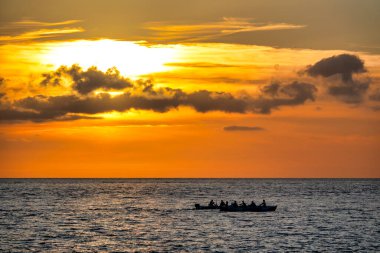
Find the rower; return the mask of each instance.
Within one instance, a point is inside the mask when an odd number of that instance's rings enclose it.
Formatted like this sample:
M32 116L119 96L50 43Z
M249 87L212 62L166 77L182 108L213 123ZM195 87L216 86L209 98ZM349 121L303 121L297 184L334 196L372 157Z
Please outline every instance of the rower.
M264 199L263 201L260 205L260 206L265 207L266 207L266 203Z
M241 204L242 207L246 207L247 206L245 202L243 200Z
M222 200L221 199L220 206L220 207L224 207L225 206L225 202Z
M256 207L256 205L254 201L251 201L251 204L248 206L252 207Z
M215 203L212 199L209 204L209 207L211 207L215 206Z

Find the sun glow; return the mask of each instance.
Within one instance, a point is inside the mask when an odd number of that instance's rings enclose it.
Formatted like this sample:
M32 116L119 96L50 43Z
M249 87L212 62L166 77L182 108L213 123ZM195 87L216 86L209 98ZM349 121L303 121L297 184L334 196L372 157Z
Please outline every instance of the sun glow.
M149 47L130 41L117 41L104 39L94 41L84 40L55 44L50 46L48 52L43 58L45 63L52 65L56 68L62 65L67 65L78 64L84 68L95 66L104 71L112 67L117 67L123 76L136 77L142 75L170 70L170 66L164 65L174 60L176 53L176 49L172 47L154 46Z

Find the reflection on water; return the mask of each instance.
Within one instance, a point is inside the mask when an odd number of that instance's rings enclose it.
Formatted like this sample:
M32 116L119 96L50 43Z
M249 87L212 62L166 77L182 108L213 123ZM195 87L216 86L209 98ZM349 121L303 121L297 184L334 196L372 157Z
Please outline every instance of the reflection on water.
M245 251L250 250L273 251L341 251L345 250L380 251L380 180L330 180L276 179L196 179L40 179L36 180L2 179L0 183L0 251L31 251L35 250L50 251L182 251ZM210 199L219 200L240 200L261 202L264 197L269 204L278 204L277 212L263 213L221 213L216 210L193 211L194 203L207 204Z

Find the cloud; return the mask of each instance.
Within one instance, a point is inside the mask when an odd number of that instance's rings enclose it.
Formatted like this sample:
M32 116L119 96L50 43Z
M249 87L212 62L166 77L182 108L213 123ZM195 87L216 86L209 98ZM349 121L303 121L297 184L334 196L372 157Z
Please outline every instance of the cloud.
M37 96L29 97L15 101L13 106L19 110L14 110L16 117L19 118L23 115L28 118L54 118L63 116L69 113L90 114L94 114L115 111L123 112L131 109L144 110L151 110L156 112L163 113L181 106L188 106L192 107L199 112L218 111L243 113L247 110L247 106L244 101L238 98L234 98L231 94L223 93L216 93L201 91L190 93L185 93L181 90L163 89L156 91L155 95L149 92L137 95L126 92L116 96L112 96L107 93L100 93L96 95L88 96L69 95L61 96ZM23 114L27 109L29 114ZM7 118L13 118L9 114Z
M277 108L281 106L294 106L303 104L309 100L314 102L317 90L317 89L313 84L302 82L295 81L289 84L274 83L267 85L262 88L262 93L261 97L254 100L251 106L253 107L253 111L260 113L266 114L271 113L271 110Z
M343 82L352 81L352 75L355 73L362 73L367 71L364 67L364 62L358 57L354 55L346 54L342 54L340 55L334 56L322 59L313 65L307 67L305 72L311 76L318 76L329 77L333 75L340 74Z
M0 109L0 121L6 122L19 121L31 121L35 122L56 121L67 121L83 119L99 119L99 117L80 115L52 115L48 113L42 112L25 111L8 108L9 109Z
M13 22L12 22L7 26L14 27L50 27L68 25L75 24L83 21L79 20L69 20L58 22L47 22L39 21L28 19L23 19L21 20Z
M224 92L212 92L205 90L200 91L194 92L186 95L186 97L184 101L186 105L192 106L196 111L204 113L210 111L221 111L231 113L243 113L247 112L248 105L250 100L239 97L234 97L232 94Z
M279 91L281 87L279 83L270 83L272 84L267 85L262 88L262 93L273 97L276 96L278 96L279 92Z
M42 86L53 86L62 85L64 79L68 78L72 81L70 88L73 93L69 95L55 96L38 95L7 102L6 104L0 104L1 115L0 120L26 120L39 121L50 120L75 119L73 115L77 115L77 118L92 118L95 114L115 111L122 112L133 109L140 110L150 110L160 113L164 113L182 106L188 106L198 112L205 113L212 111L218 111L228 113L270 113L272 109L276 109L282 106L294 106L302 104L309 100L314 100L314 93L317 89L312 85L307 83L295 82L287 84L272 84L264 87L261 94L256 97L246 94L238 95L227 92L217 92L205 90L200 90L192 92L186 92L180 89L175 89L168 87L157 87L150 81L139 80L132 81L121 76L117 70L113 69L103 72L94 67L84 70L78 66L74 65L70 67L63 66L53 72L43 74ZM120 94L111 96L107 90L119 90ZM278 87L273 91L269 92L274 86Z
M43 29L35 31L26 32L18 35L12 36L7 36L9 35L4 36L0 36L0 42L13 42L31 40L44 38L48 38L57 37L66 34L77 33L85 31L81 28L69 28L67 29Z
M225 132L226 131L263 131L264 129L265 128L254 126L238 126L235 125L231 126L227 126L223 128Z
M56 86L61 85L63 78L68 77L73 83L73 89L82 94L87 94L98 89L109 90L120 90L124 89L128 87L132 87L132 84L130 80L121 76L119 71L115 68L111 68L105 72L100 71L96 67L92 67L87 70L84 70L76 64L70 67L62 66L54 72L48 73L43 74L44 79L41 81L41 85L45 86L50 85Z
M0 43L6 43L24 41L50 38L59 37L67 34L78 33L85 31L82 27L74 27L71 25L81 22L80 20L69 20L58 22L45 22L25 19L18 21L9 23L1 27L0 28L1 34L6 34L1 36L0 37Z
M293 29L300 29L305 27L305 25L300 25L284 23L253 23L250 19L242 18L224 18L220 21L196 24L173 24L165 22L151 22L145 24L144 28L153 32L152 36L149 37L150 40L180 41L199 41L217 38L220 37L237 33L260 31L286 30Z
M364 100L364 96L370 85L370 81L363 80L365 81L350 81L346 83L339 83L333 84L328 88L329 94L338 97L343 101L347 103L360 103Z
M328 92L330 95L338 97L346 103L359 103L363 101L363 97L370 85L370 80L353 80L353 74L357 74L367 72L364 65L364 61L355 55L345 54L334 56L322 59L313 65L308 66L304 72L313 77L320 76L326 78L339 75L340 79L338 81L334 79L326 80L328 87Z

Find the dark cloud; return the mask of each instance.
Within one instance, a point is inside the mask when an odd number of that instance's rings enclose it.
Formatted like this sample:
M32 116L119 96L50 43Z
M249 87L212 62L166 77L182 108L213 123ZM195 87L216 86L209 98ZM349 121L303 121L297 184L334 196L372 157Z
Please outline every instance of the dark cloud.
M237 98L232 95L233 94L222 92L211 92L206 90L202 90L192 93L188 94L184 100L185 104L189 105L195 108L199 112L218 111L222 111L231 113L235 112L236 113L244 113L247 111L248 103L243 97Z
M268 85L267 85L262 88L262 93L268 95L272 96L273 97L278 95L280 87L281 87L279 83L272 83Z
M188 106L192 107L199 112L218 111L243 113L247 110L245 102L227 93L216 93L205 91L200 91L192 93L185 93L181 90L169 89L162 89L155 92L150 92L137 95L129 93L124 93L113 97L106 93L101 93L97 95L89 96L65 95L67 96L38 96L30 97L16 101L13 106L26 110L32 110L34 113L25 114L26 119L35 118L53 118L60 117L69 113L92 114L114 111L124 112L131 109L144 110L151 110L157 112L163 113L181 106ZM14 111L18 118L23 114Z
M38 122L53 120L60 120L91 119L97 117L91 117L84 115L77 115L72 113L85 111L86 107L79 110L75 110L76 103L81 99L75 95L65 96L54 96L50 97L39 95L36 96L24 98L24 99L17 100L12 103L0 103L0 121L18 121L27 120L31 121Z
M80 115L55 115L48 112L44 112L24 111L16 109L6 108L8 109L0 109L0 121L5 121L3 122L12 121L31 121L35 122L56 121L66 121L82 119L99 119L99 117L88 116Z
M23 111L7 108L9 109L1 109L0 112L0 120L3 121L25 120L33 120L38 118L39 116L39 114L35 112L29 111Z
M265 129L260 127L255 126L251 127L252 126L237 126L233 125L235 126L227 126L223 128L225 132L226 131L261 131Z
M343 82L352 81L352 75L355 73L362 73L367 71L364 67L364 62L358 57L354 55L346 54L342 54L340 55L334 56L322 59L313 65L307 67L306 71L305 71L308 75L313 76L318 76L329 77L340 73Z
M121 76L119 71L115 68L111 68L105 72L100 71L96 67L92 67L87 70L84 70L76 64L70 67L62 66L57 70L55 72L42 74L44 78L40 84L44 86L51 85L56 86L61 84L63 79L67 77L71 79L73 83L73 89L77 91L81 94L87 94L98 89L111 90L121 90L132 86L132 82L128 79Z
M362 102L364 98L364 94L365 94L369 87L370 83L369 81L348 81L350 82L342 83L337 83L331 84L328 88L328 90L329 94L338 97L342 100L347 103L358 103Z
M342 54L340 55L334 56L327 58L322 59L313 65L307 67L305 71L308 75L316 77L317 76L321 76L327 78L338 74L341 80L339 81L332 79L326 81L327 89L329 94L339 98L343 101L347 103L359 103L363 101L364 95L368 89L370 84L369 80L353 80L353 74L366 72L363 59L362 61L358 56L346 54Z
M277 108L281 106L294 106L298 105L303 104L308 100L314 101L317 88L312 84L302 82L294 81L293 83L287 84L274 83L267 85L262 88L262 97L254 100L252 104L253 108L255 112L267 114L271 112L272 109Z

